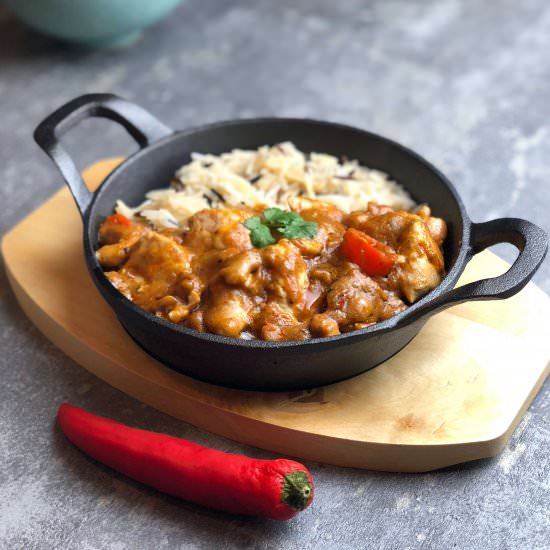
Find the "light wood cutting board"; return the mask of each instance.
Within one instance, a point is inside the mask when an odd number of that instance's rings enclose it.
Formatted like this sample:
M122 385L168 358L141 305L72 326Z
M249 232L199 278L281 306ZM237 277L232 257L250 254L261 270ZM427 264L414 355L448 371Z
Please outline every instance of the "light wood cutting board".
M81 248L82 234L81 221L67 189L62 189L4 236L2 249L10 282L22 308L43 333L75 361L113 386L160 410L205 429L239 441L288 455L340 465L388 471L425 471L497 454L503 447L548 374L550 299L532 283L521 293L506 301L469 303L457 306L432 318L408 347L380 367L347 381L309 391L278 393L247 392L222 388L194 380L166 368L135 345L118 323L114 314L101 297L87 273ZM504 272L508 264L486 251L472 259L459 284ZM83 174L90 188L95 188L121 159L97 162Z

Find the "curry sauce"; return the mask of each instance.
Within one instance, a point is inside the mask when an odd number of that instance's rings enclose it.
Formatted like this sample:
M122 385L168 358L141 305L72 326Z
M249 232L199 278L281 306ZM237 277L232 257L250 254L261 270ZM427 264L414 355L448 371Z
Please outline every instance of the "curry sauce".
M295 196L289 200L289 207L305 220L318 223L314 238L280 238L273 244L258 249L253 245L245 221L261 214L261 209L214 208L202 210L191 216L185 229L165 229L158 231L139 219L131 220L118 215L107 218L100 228L100 247L96 253L108 279L127 298L140 307L159 317L197 330L237 338L282 341L331 336L367 327L402 311L440 283L445 270L442 247L446 234L446 224L442 219L431 216L430 208L424 205L414 213L370 203L366 210L346 214L331 204ZM350 227L374 239L391 259L391 266L385 275L368 273L342 252L342 243Z

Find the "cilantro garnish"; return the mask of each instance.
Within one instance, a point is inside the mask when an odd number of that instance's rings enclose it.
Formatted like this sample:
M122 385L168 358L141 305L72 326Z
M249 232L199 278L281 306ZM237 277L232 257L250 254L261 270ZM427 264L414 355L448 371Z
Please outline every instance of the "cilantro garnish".
M250 230L250 236L252 244L257 248L261 248L273 244L277 241L273 236L268 226L263 224L260 217L251 217L244 222L245 227Z
M318 226L317 222L306 221L298 214L292 211L286 212L278 208L274 207L265 210L263 216L263 220L259 217L252 217L246 220L244 224L250 232L250 237L253 244L256 248L261 248L275 243L276 239L273 235L273 231L282 236L289 239L308 238L312 238L316 235Z

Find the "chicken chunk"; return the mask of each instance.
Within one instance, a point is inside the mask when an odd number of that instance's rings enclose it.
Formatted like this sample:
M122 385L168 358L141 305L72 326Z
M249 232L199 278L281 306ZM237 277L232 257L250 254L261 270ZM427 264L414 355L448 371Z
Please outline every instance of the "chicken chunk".
M183 282L192 278L190 259L191 255L187 250L169 238L154 232L150 232L140 239L130 253L125 265L117 272L111 272L106 274L113 285L136 304L148 310L170 318L170 314L175 307L179 308L172 316L180 321L189 313L189 309L200 300L196 286L192 289L186 288Z
M443 219L431 216L431 209L426 205L422 205L415 213L424 220L429 230L432 237L439 247L441 247L447 235L447 224Z
M210 293L210 297L204 310L203 315L204 325L207 330L213 333L237 338L251 323L254 306L254 302L248 294L240 290L229 288L218 283L211 286Z
M141 239L130 255L122 271L131 272L148 283L159 285L159 289L163 287L169 287L181 279L181 275L190 273L192 255L187 249L179 245L173 240L158 233L153 232Z
M252 248L249 231L242 223L254 214L247 210L231 209L204 209L191 216L188 222L189 229L182 242L187 246L204 250L215 249L222 250L228 248L234 248L239 251Z
M232 285L239 286L255 294L259 294L262 289L262 278L261 274L262 258L260 252L255 249L251 249L236 255L227 260L225 266L220 270L220 275L228 285Z
M434 240L426 224L419 220L413 220L404 232L398 252L405 260L397 265L397 278L401 291L409 302L413 303L440 283L444 268L444 262L441 250Z
M127 259L132 249L145 233L150 233L150 230L143 225L138 223L131 223L127 225L118 223L105 222L100 228L99 235L100 241L103 246L96 251L96 258L103 267L111 269L119 268Z
M304 219L309 221L342 223L345 214L335 206L329 203L321 201L298 196L294 197L289 197L288 202L291 210L299 214Z
M337 321L325 313L321 313L313 316L311 320L309 328L313 336L318 337L336 336L340 334L340 330Z
M309 199L302 197L292 197L288 200L291 209L299 214L307 221L314 221L318 223L317 233L313 240L321 244L322 248L315 245L319 250L315 255L319 255L324 250L331 250L338 246L345 231L343 223L344 213L334 205L317 200Z
M271 301L266 304L259 315L256 323L259 328L259 332L263 340L277 341L296 340L303 340L308 336L307 323L300 323L296 318L293 309L287 305L275 301Z
M355 212L350 214L347 219L348 225L366 233L372 237L397 251L403 233L410 222L412 217L419 219L418 217L404 211L391 211L378 215L373 215L367 212Z
M284 300L291 305L298 305L303 303L306 292L309 286L308 271L307 265L298 249L290 240L282 239L277 243L262 249L262 256L264 264L268 271L267 275L266 288L270 290L273 295Z
M303 238L293 239L293 244L298 248L300 252L303 256L311 258L319 255L323 252L324 248L323 243L319 240Z
M356 323L370 323L385 319L406 307L397 297L390 295L375 281L356 268L350 268L347 273L332 284L327 296L327 309L325 313L337 322L341 330L347 326Z

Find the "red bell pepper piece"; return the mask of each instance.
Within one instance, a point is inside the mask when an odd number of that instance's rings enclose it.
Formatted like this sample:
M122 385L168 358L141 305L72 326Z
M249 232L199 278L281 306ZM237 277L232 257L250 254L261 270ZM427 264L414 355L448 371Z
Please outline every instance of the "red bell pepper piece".
M209 507L233 513L267 517L278 520L287 520L311 504L313 497L313 481L307 469L300 463L288 459L266 460L253 459L239 455L233 455L206 448L182 439L158 433L132 428L65 403L60 406L58 413L58 422L62 430L72 443L95 459L132 478L171 495Z
M125 216L121 214L116 213L111 215L106 218L106 223L115 224L125 225L129 225L133 222Z
M390 271L394 264L393 254L384 245L368 235L354 228L349 228L344 235L341 247L342 254L350 261L357 264L367 275L374 276L386 276Z

